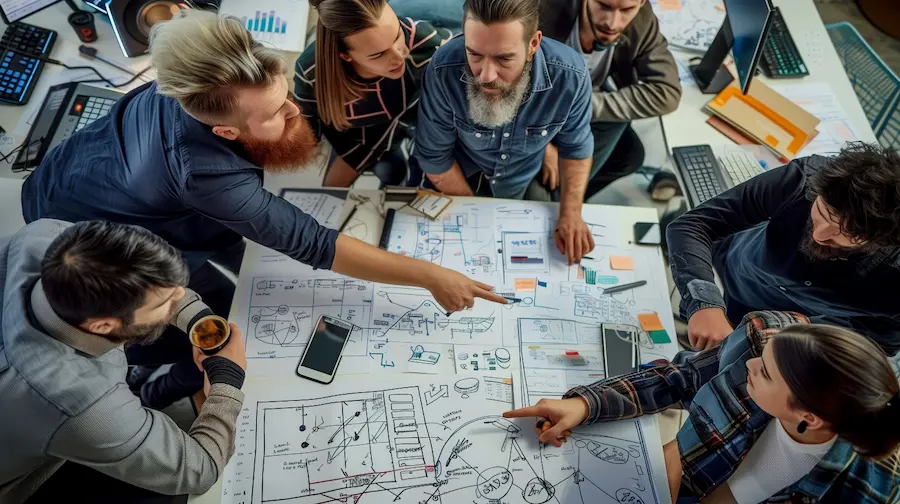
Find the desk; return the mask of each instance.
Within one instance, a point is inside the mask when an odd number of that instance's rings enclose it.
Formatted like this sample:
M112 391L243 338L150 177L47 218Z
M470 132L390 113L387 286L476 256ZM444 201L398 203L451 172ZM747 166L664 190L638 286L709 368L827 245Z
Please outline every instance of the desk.
M23 142L28 132L28 126L21 126L19 122L33 116L41 105L48 90L51 86L74 80L89 80L98 78L94 73L81 70L69 70L57 65L46 64L27 104L20 106L0 105L0 123L7 131L7 137L0 137L0 151L6 153ZM116 83L125 82L133 77L99 60L89 60L79 55L78 48L81 43L67 19L72 10L66 3L60 2L44 9L22 20L26 23L56 31L59 35L50 56L71 66L82 65L93 66L106 78ZM136 72L149 65L149 56L126 58L119 47L110 24L99 15L95 14L95 23L98 41L88 44L98 50L98 55L112 61L118 65ZM10 162L0 162L0 177L15 178L25 178L27 173L12 173ZM118 90L127 91L146 82L138 78L135 82ZM152 80L154 75L152 70L144 74L147 80ZM0 20L0 30L5 30L6 25ZM91 83L97 86L106 85L102 83ZM88 73L94 77L88 77Z
M769 79L762 75L755 77L770 85L787 86L815 82L828 82L849 117L859 139L868 142L877 141L849 81L812 0L773 0L774 4L780 8L794 40L811 74L803 79ZM705 144L718 145L733 142L704 122L709 117L702 107L715 96L702 94L694 81L689 82L682 82L683 92L680 104L677 110L662 117L663 126L668 149L689 145ZM671 48L676 59L686 63L691 57L703 56L692 52Z
M617 223L617 232L614 236L614 241L624 247L630 242L632 225L636 222L657 222L656 209L592 205L592 210L601 210L606 220ZM241 276L233 305L231 317L240 328L247 315L247 291L258 283L258 278L254 278L256 263L261 254L267 254L272 252L254 243L248 243L241 271ZM247 387L257 389L287 380L293 380L303 384L302 379L293 377L273 378L264 376L274 367L278 366L277 359L248 359ZM662 256L656 253L651 264L643 263L652 285L646 288L664 289L661 296L668 300ZM199 504L216 503L221 501L222 486L220 481L207 494L191 497L190 502ZM354 195L366 196L377 201L377 191L364 192L352 191L346 200L338 222L342 222L355 204ZM498 204L498 200L478 198L456 198L452 206L459 208L467 205ZM645 355L643 360L651 360L661 357L672 358L678 349L674 342L658 348L656 355ZM674 336L672 315L666 302L664 311L659 312L660 318L669 332ZM410 382L420 383L438 375L418 374L405 375L411 378ZM370 242L377 241L381 233L376 226L370 226L369 235L363 238ZM396 373L383 373L383 377L376 377L371 374L366 375L369 382L374 383L381 378L388 380ZM521 375L517 370L509 369L515 383ZM267 186L271 190L285 187L284 179L276 182L277 187ZM347 357L337 372L342 375L347 367ZM510 348L504 340L504 346L518 354L520 344ZM364 369L353 367L351 373L366 373ZM254 352L253 347L248 344L248 357ZM402 206L402 203L387 203L386 206ZM407 208L400 212L418 215ZM339 375L334 384L339 384L344 377ZM295 366L297 358L290 360L290 365Z

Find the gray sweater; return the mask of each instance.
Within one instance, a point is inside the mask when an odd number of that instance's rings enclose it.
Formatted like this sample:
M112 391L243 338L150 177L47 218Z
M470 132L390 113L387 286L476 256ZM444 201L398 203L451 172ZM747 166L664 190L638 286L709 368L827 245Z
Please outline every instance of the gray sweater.
M67 460L85 465L125 482L164 494L203 493L215 483L234 450L235 423L243 402L243 392L230 385L216 382L189 432L185 433L165 414L144 408L125 384L126 360L122 347L63 322L50 307L40 283L40 264L48 245L69 223L52 220L38 220L16 234L0 240L0 337L0 503L22 503Z

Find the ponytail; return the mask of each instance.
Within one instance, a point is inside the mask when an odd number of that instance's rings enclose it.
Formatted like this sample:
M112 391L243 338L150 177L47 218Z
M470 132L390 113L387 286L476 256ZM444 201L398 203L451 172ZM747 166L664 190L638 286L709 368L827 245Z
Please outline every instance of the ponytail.
M352 73L348 73L345 62L340 56L346 49L343 39L348 36L374 26L380 17L387 0L310 0L311 5L316 8L319 16L316 32L315 94L319 112L319 119L324 123L340 131L345 131L351 126L346 113L346 104L362 97L363 84L353 78Z
M900 386L891 366L881 348L867 338L847 329L824 325L811 324L789 326L771 340L777 367L791 391L793 406L811 412L828 424L830 430L852 445L859 455L875 459L883 459L895 453L900 441Z

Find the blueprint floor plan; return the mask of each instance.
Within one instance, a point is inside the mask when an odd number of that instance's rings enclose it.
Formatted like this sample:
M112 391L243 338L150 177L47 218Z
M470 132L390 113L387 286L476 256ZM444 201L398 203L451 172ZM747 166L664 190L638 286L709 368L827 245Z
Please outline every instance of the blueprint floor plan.
M531 504L660 503L667 499L664 470L660 473L662 452L653 421L628 421L577 430L564 448L540 447L530 421L514 422L500 416L511 407L512 387L509 379L476 376L424 378L415 386L402 376L384 377L375 388L364 380L344 378L329 386L292 387L287 385L247 386L245 406L239 419L238 449L224 473L223 502L232 504L271 503L322 504L330 502L426 504L430 503Z

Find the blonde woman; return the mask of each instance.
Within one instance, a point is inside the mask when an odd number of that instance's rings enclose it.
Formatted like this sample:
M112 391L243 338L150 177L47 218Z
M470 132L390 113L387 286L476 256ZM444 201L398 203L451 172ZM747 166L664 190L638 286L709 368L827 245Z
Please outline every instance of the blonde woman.
M399 18L385 0L310 0L318 15L316 42L307 48L296 63L294 97L318 137L324 136L333 147L335 155L323 181L326 186L349 187L363 171L371 168L397 145L407 126L415 120L421 79L434 51L453 35L449 30L435 27L425 22ZM397 169L393 183L399 183L406 169Z

